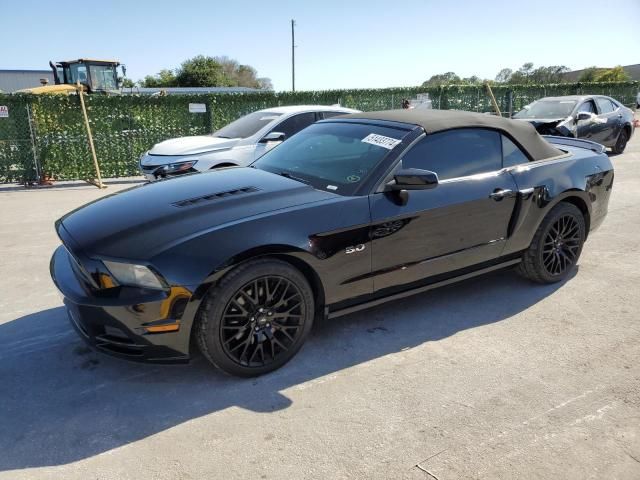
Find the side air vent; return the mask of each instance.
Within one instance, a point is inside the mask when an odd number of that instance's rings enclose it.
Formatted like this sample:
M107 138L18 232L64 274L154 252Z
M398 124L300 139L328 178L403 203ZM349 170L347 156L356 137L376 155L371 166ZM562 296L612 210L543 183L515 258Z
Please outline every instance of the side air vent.
M260 190L259 188L255 187L245 187L241 188L225 191L206 195L192 198L172 203L173 206L180 207L186 207L201 203L202 202L211 201L233 196L241 195L242 194L256 192Z

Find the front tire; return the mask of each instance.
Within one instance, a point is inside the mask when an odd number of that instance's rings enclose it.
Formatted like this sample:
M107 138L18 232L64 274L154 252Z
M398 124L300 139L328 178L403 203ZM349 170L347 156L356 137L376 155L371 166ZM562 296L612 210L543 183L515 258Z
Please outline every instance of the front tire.
M199 311L195 331L197 342L204 356L215 366L229 374L246 377L258 376L280 368L296 354L304 342L312 326L314 314L314 296L307 280L297 269L285 262L273 259L264 259L249 262L238 267L225 276L219 284L209 291Z
M563 280L568 275L575 265L581 253L586 235L585 219L581 211L573 204L561 202L550 211L539 226L529 247L525 252L517 270L520 275L535 282L544 284L553 283Z

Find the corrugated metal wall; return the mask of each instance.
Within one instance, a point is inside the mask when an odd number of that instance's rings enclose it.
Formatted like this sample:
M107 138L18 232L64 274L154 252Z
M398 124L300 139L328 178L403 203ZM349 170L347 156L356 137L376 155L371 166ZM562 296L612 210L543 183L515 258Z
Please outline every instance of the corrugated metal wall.
M17 90L33 87L41 86L40 79L47 78L50 84L54 83L53 73L49 70L0 70L0 90L4 93L11 93Z

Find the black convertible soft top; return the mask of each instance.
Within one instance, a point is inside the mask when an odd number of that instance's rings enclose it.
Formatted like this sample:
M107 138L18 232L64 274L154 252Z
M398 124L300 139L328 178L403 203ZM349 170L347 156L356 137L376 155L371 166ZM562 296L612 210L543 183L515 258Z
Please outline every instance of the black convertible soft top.
M415 109L401 109L358 113L340 116L339 119L364 119L390 121L412 124L421 126L427 134L459 128L486 128L498 130L504 132L523 148L534 161L551 158L565 153L555 148L540 136L530 123L508 119L492 115L464 111L450 110Z

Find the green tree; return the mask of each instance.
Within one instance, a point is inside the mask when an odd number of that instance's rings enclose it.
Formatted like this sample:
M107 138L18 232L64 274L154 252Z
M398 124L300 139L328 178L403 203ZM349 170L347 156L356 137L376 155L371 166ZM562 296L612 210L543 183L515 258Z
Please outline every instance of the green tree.
M265 90L273 90L273 85L271 79L266 77L257 78L259 86L258 88Z
M178 87L217 87L232 86L231 80L224 75L223 67L212 57L199 55L183 62L176 72L176 82Z
M251 66L241 64L237 61L226 56L213 57L221 66L226 77L230 82L232 86L236 86L254 88L271 89L272 87L271 80L267 78L257 78L257 70Z
M446 73L434 75L422 84L423 87L432 87L450 84L459 84L461 80L460 77L453 72L446 72Z
M527 62L520 67L517 71L513 72L507 68L501 70L496 77L496 81L503 83L504 82L513 84L560 83L565 81L564 74L568 72L569 68L563 65L542 66L535 68L533 62Z
M509 83L514 84L524 84L531 83L530 76L533 70L533 63L527 62L520 67L517 71L513 72L509 80Z
M570 71L570 69L563 65L559 66L555 65L553 66L539 67L532 71L529 76L529 80L533 83L544 84L557 83L561 83L565 81L564 74Z
M173 87L177 86L177 82L176 77L173 71L168 69L164 69L154 76L148 75L140 82L142 87L153 88L160 88Z
M135 87L136 84L130 79L129 78L125 78L122 82L122 87L125 88L131 88Z
M595 66L585 68L578 79L579 82L595 82L598 74L602 69L599 68Z
M463 78L460 80L460 84L465 85L478 85L483 83L482 79L475 75L472 76Z
M243 65L235 60L225 56L213 57L199 55L183 62L180 67L175 70L164 69L154 76L146 76L141 82L141 86L154 88L171 87L205 87L236 86L267 89L272 89L271 79L264 77L258 79L256 69L248 65Z
M600 82L618 82L629 81L630 77L621 65L617 66L609 69L605 69L597 74L595 81Z
M499 83L504 83L508 82L513 74L513 70L509 68L502 68L498 73L495 78L495 81Z

